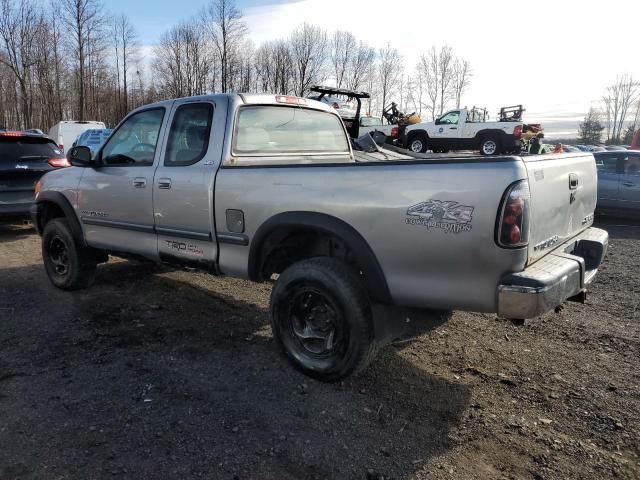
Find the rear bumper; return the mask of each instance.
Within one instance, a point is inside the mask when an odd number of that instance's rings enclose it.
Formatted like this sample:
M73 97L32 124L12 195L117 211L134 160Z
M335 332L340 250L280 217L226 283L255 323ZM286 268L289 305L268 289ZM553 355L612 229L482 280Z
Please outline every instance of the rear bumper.
M608 242L608 232L593 227L586 230L576 237L562 245L523 271L505 276L498 288L498 314L503 317L520 319L533 318L549 311L568 299L584 294L587 286L593 279L606 253Z
M0 204L0 217L5 217L28 216L33 203L34 202L28 203L2 204Z
M4 191L0 192L0 216L4 217L9 216L19 216L28 215L35 199L35 194L32 188L23 190Z

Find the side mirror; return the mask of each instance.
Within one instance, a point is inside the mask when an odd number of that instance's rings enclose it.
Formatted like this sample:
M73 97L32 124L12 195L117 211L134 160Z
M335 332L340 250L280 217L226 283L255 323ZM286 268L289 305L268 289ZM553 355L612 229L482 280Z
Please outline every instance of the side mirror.
M81 167L91 167L95 165L92 158L92 154L88 146L75 146L70 149L67 153L67 158L71 164L71 165Z
M436 124L434 125L439 125L440 123L440 119L436 119L434 123Z

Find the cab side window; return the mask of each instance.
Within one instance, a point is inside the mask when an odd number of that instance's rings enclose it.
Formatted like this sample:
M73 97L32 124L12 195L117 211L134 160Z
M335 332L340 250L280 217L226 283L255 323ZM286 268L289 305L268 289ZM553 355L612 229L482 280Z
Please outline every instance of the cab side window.
M136 113L127 119L114 133L102 149L101 158L104 166L149 166L153 165L157 142L165 111L164 107Z
M455 111L449 113L442 117L441 118L439 122L441 124L458 124L460 112L459 111Z
M617 163L618 165L618 159L617 155L613 154L606 155L596 155L596 165L598 172L604 173L617 174L618 172Z
M169 134L166 157L165 155L164 166L183 166L192 165L200 161L206 155L209 143L213 113L213 106L208 103L185 104L176 109Z
M640 176L640 155L624 154L623 157L623 170L625 175L632 176Z

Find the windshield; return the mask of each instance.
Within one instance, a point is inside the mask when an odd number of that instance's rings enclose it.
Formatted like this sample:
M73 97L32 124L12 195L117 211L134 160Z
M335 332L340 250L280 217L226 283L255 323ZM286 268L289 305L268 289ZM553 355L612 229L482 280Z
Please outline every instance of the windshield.
M280 153L342 153L349 152L346 133L340 119L336 116L327 112L295 107L273 106L247 106L240 109L238 117L234 151L238 154L263 154L270 155Z
M363 126L373 126L380 125L382 124L379 118L373 117L361 117L360 125Z

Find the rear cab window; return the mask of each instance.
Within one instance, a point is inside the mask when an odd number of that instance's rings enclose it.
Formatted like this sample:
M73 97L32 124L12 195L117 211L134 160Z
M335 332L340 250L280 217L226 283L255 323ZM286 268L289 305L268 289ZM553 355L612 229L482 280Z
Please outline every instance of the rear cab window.
M338 116L328 112L301 107L262 105L248 105L240 108L237 115L236 128L233 146L233 154L239 156L261 156L304 155L350 155L350 148L347 136L342 122Z

